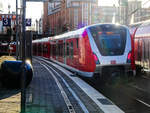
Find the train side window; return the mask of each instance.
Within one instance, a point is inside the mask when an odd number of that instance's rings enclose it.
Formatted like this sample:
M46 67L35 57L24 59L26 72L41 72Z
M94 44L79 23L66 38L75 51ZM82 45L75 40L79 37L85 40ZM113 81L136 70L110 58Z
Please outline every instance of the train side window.
M63 54L63 44L61 42L60 47L60 56L64 55Z
M57 56L61 56L61 44L59 44L59 55Z
M146 58L146 48L145 41L143 41L144 49L144 60L143 58L144 62Z
M53 51L52 52L53 56L56 56L56 47L57 46L53 45L52 46Z
M77 45L76 45L78 49L78 39L77 37L76 42Z
M150 41L148 41L148 60L150 57Z
M142 56L141 55L141 48L142 50L141 46L140 42L141 43L139 39L138 41L138 48L137 49L138 53L137 58L138 56L138 61L141 61Z
M69 56L69 43L67 43L67 56Z
M73 58L73 51L74 53L73 48L73 41L71 41L71 48L70 46L71 52L71 58Z
M58 43L57 48L57 56L60 56L60 45Z
M63 54L65 58L65 53L66 55L65 50L65 41L63 45L64 45L63 47L64 51L63 50L64 54Z
M54 51L53 53L54 46L52 44L51 46L52 50L51 48L52 52L52 56L54 56Z
M59 44L59 56L61 56L61 44Z

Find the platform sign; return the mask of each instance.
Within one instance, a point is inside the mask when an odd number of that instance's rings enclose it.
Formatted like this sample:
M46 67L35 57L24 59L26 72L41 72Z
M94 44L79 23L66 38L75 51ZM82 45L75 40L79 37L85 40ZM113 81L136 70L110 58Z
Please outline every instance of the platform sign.
M26 26L31 26L31 19L26 19Z
M11 26L11 19L9 18L3 18L3 26Z

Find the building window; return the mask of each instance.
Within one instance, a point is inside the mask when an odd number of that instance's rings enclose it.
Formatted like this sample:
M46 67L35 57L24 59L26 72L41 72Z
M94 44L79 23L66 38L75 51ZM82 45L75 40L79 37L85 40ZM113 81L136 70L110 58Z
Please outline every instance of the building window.
M82 18L82 22L84 25L88 25L88 12L89 14L88 7L88 3L84 2L86 3L83 3L82 8L82 15L83 13Z
M74 28L77 28L78 26L78 9L75 8L74 11Z

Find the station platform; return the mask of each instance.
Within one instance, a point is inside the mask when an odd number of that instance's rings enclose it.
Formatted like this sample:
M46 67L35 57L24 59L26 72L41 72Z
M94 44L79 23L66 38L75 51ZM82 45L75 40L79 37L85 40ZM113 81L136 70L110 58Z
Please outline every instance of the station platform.
M26 113L124 113L121 109L116 106L115 104L105 97L99 92L97 91L77 76L74 76L73 73L72 73L56 64L44 59L35 57L33 60L33 71L34 69L33 79L30 85L27 87L26 92ZM0 98L0 113L19 113L20 111L20 92L19 90L9 91L4 93L9 95L8 97L5 95L4 99ZM3 95L1 91L0 96ZM10 96L10 92L12 93Z
M26 112L29 113L122 113L124 112L120 109L109 100L86 83L78 77L74 76L73 75L72 73L55 64L43 59L34 59L33 61L34 75L32 82L28 88L27 87L27 92L26 97L27 95L26 104ZM56 70L58 69L58 71L53 70L55 66ZM60 69L62 73L60 75Z
M54 79L50 72L43 66L38 62L34 60L33 59L34 76L33 80L31 84L27 90L27 95L26 93L27 98L26 103L26 112L29 113L71 113L84 113L79 104L62 81L61 79L57 78L58 81L54 81L57 79ZM89 105L88 105L90 109L91 113L98 113L96 112L102 113L100 109L95 105L91 105L95 103L90 102L90 100L85 94L86 99L84 100L87 101ZM82 91L80 93L82 97L84 95Z

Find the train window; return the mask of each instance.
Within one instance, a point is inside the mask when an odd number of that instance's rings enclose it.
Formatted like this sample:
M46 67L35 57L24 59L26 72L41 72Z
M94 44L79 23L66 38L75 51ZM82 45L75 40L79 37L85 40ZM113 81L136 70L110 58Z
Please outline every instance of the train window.
M63 54L63 44L59 44L59 56L62 56Z
M145 61L146 60L148 59L148 41L146 39L145 48L145 56L146 54L145 59L146 57Z
M60 56L60 45L58 43L57 48L57 56Z
M55 56L56 56L56 45L52 45L52 55Z
M59 56L59 46L60 45L56 44L56 56Z
M47 46L48 45L44 44L43 49L43 53L46 54L47 52Z
M69 43L67 43L67 56L69 56Z
M146 58L146 52L145 48L146 50L145 46L145 42L143 40L143 51L144 49L143 53L144 52L143 56L143 60L147 59Z
M65 53L66 55L65 50L65 41L64 43L63 46L64 44L63 50L64 48L64 56L65 58Z
M73 58L73 40L71 43L70 51L71 49L71 58Z
M77 45L76 45L78 49L78 39L77 37L76 42Z
M42 44L40 44L40 52L41 56L43 52L42 49Z
M61 44L59 44L59 56L61 56Z
M96 46L97 44L99 50L103 56L107 56L122 55L124 53L126 42L126 29L123 27L117 27L113 25L108 25L110 26L104 25L100 25L102 26L96 26L89 28L92 35L96 43Z
M62 44L59 44L59 55L60 57L62 53L61 52L62 48Z
M41 53L41 47L39 43L38 48L39 53Z
M150 59L150 41L148 41L148 59Z
M51 45L52 49L52 56L54 56L54 50L53 52L54 48L54 45Z
M137 53L137 60L140 61L140 41L138 40Z

